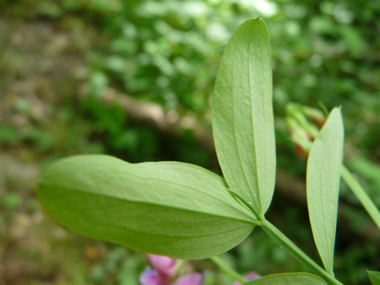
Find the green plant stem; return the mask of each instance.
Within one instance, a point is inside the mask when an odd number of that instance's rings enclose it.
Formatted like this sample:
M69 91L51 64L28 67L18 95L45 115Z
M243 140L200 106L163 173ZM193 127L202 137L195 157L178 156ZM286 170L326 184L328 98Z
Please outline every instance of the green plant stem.
M314 273L318 275L324 279L329 284L343 284L338 281L335 277L327 272L316 263L300 249L277 228L267 220L263 219L261 226L266 233L281 247L291 255L297 260L306 266Z
M373 220L379 228L380 230L380 214L379 210L364 190L344 165L342 165L342 177L346 183L361 203Z
M217 265L227 274L236 280L243 283L246 283L248 280L244 278L244 277L234 270L229 267L228 266L219 256L216 256L209 258Z

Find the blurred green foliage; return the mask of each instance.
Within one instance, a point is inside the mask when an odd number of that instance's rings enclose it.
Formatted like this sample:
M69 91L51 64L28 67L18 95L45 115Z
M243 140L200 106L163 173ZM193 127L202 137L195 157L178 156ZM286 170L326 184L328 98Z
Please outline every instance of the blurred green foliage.
M19 154L26 161L35 160L44 165L62 156L79 153L109 153L133 162L152 160L176 160L189 162L208 167L218 171L211 154L199 147L191 134L185 130L180 138L169 138L155 131L132 122L119 106L106 107L97 100L97 96L109 86L139 99L158 103L167 111L174 110L181 115L192 114L206 126L210 127L210 104L214 83L224 46L235 28L247 18L261 16L266 22L271 36L274 77L274 98L278 160L278 166L293 174L305 176L305 161L296 158L285 124L285 107L288 102L295 102L318 108L320 102L330 108L341 105L345 121L348 165L361 178L361 182L380 206L379 162L380 155L380 1L342 1L208 0L181 1L177 0L0 0L0 17L20 23L36 22L51 26L56 31L74 31L80 35L92 30L95 35L86 51L74 46L65 53L70 54L81 53L86 64L85 68L57 88L57 98L45 103L53 110L42 122L34 119L31 102L21 97L11 106L14 112L27 117L35 123L19 128L7 123L0 125L0 149ZM233 261L241 271L256 270L265 275L274 271L303 270L257 231L252 237L237 250ZM338 234L336 265L336 275L347 284L367 284L365 268L374 270L379 257L379 249L366 240L363 244L351 244ZM96 284L135 284L136 270L142 263L141 256L135 257L122 249L109 252L106 258L88 269L87 281ZM23 67L25 58L9 51L7 43L12 42L11 35L1 34L0 39L0 92L5 92L11 79L23 80L24 73L15 72ZM317 259L308 228L299 228L299 224L308 225L305 209L291 209L282 213L283 224L288 225L285 231ZM342 184L343 200L354 208L345 208L345 215L353 220L351 227L359 229L367 218L364 213L356 211L357 201ZM9 191L1 194L0 211L12 213L31 198ZM74 95L76 86L84 82L88 85L88 98L80 103ZM363 154L365 158L355 158L357 153ZM283 209L281 202L273 207Z
M380 63L378 52L380 41L377 36L380 31L380 4L376 1L309 1L305 2L297 1L181 1L93 0L89 1L55 0L21 0L6 4L6 13L26 18L41 18L58 23L67 29L81 29L89 25L96 27L98 36L95 48L90 51L89 95L97 95L109 85L141 99L158 102L167 110L175 109L181 113L191 112L197 115L198 119L207 123L205 116L210 109L210 98L223 47L233 31L244 19L261 15L266 21L272 38L274 75L274 95L280 151L286 144L287 135L283 118L286 103L292 101L316 107L320 101L329 108L339 105L343 106L348 140L361 149L363 153L379 160L380 156L379 138L371 134L379 131L380 95L379 91ZM118 140L123 140L116 135L117 129L121 132L125 126L120 117L107 117L112 112L89 106L96 120ZM289 148L284 148L285 159L279 161L280 165L286 167L293 162L288 156ZM134 143L125 142L133 147Z

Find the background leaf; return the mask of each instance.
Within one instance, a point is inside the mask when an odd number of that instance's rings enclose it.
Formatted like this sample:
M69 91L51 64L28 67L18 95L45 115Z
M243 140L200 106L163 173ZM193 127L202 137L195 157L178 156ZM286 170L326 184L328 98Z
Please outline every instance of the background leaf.
M208 257L222 253L239 244L253 230L255 221L252 213L238 203L225 189L225 184L223 179L209 171L194 165L176 162L166 162L131 164L110 156L98 155L86 155L64 159L50 167L43 173L39 183L38 198L42 205L59 223L80 234L121 244L136 250L183 259L196 259Z
M251 18L240 25L231 38L225 49L217 78L214 92L213 111L213 131L218 158L226 180L232 190L239 189L247 201L252 203L259 214L264 214L269 206L273 195L275 179L275 143L272 102L272 80L271 53L269 35L264 20Z
M369 276L370 280L372 284L373 285L380 285L380 272L373 271L367 270L367 272Z
M316 245L326 269L329 273L333 272L334 251L336 231L338 202L343 151L344 129L340 109L334 108L322 129L314 142L308 158L307 171L307 200L310 220L313 234Z
M247 285L303 285L307 284L318 285L326 285L327 283L321 278L315 275L308 273L285 273L281 274L274 274L265 276L259 279L254 280L243 284Z

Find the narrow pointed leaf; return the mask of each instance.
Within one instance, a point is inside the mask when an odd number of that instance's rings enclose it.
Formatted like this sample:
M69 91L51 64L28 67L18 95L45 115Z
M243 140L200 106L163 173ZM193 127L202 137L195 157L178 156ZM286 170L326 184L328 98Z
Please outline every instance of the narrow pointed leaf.
M285 273L281 274L276 274L268 275L258 279L244 283L244 285L306 285L304 284L313 285L327 285L326 281L319 277L315 275L308 273Z
M350 188L354 194L358 199L371 217L378 227L380 230L380 211L379 209L373 201L368 195L358 182L344 165L342 167L342 177L343 179Z
M137 250L175 258L192 259L205 258L222 253L239 244L253 230L255 221L253 214L240 205L225 189L225 183L223 179L209 171L197 166L176 162L166 162L131 164L110 156L98 155L86 155L64 159L50 167L43 173L39 183L38 199L50 215L64 226L78 233L99 239L115 242Z
M340 109L334 108L314 142L308 158L307 171L307 200L310 220L314 239L322 260L326 269L329 273L333 272L334 251L337 221L337 212L343 150L344 131L342 118Z
M380 285L380 272L373 271L367 270L367 272L369 276L370 282L371 280L372 285Z
M217 154L224 176L231 189L238 189L247 201L252 203L258 214L264 214L270 205L273 194L275 181L275 143L272 98L272 71L271 54L269 34L264 21L258 18L252 18L240 25L229 41L225 49L215 85L213 104L213 132Z

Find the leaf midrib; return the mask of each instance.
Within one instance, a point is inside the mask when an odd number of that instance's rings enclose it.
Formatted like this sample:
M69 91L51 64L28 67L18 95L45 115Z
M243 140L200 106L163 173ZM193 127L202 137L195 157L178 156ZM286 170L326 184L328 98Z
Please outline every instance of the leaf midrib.
M120 197L105 194L101 193L91 192L84 190L80 188L73 187L69 187L57 186L53 183L40 183L41 186L44 185L44 187L50 188L54 188L59 189L65 191L69 191L73 192L75 191L91 195L99 196L103 196L115 199L117 200L129 202L143 204L158 206L171 208L173 209L182 210L195 213L214 216L238 221L249 224L255 225L255 220L253 219L248 219L246 220L242 219L238 219L238 218L225 215L219 215L214 213L208 212L204 212L193 210L187 208L177 207L176 206L159 203L149 202L131 199L127 199ZM239 213L241 213L245 215L245 213L239 211ZM37 191L41 191L40 189Z

